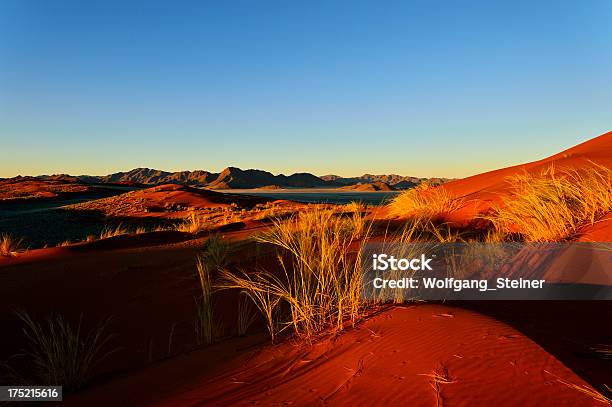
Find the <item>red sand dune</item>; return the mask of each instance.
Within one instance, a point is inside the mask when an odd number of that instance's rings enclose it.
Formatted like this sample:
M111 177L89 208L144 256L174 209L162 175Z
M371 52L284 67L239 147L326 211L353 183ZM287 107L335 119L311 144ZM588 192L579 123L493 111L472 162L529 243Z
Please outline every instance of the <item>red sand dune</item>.
M493 203L497 203L508 190L507 177L521 173L525 171L532 174L537 174L553 165L558 169L577 169L589 166L595 163L612 169L612 131L547 158L537 161L492 171L449 182L442 186L455 196L465 198L467 203L464 208L451 216L451 220L459 223L471 220L475 214L487 210Z
M71 209L100 211L110 216L130 216L167 217L169 212L174 217L184 217L185 211L192 210L221 209L229 207L233 204L239 208L251 208L257 204L273 201L269 199L242 195L220 193L209 190L174 184L165 184L145 189L134 191L111 197L83 203L71 206Z
M468 310L442 305L421 305L395 308L371 318L336 338L325 339L310 346L289 342L257 349L235 350L228 344L214 345L209 352L201 351L179 357L68 398L66 405L111 405L120 400L127 405L179 406L232 405L326 405L486 406L597 406L603 404L566 385L589 386L584 381L554 357L520 332L501 322ZM441 373L452 383L440 384L438 393L431 385L434 371Z
M4 180L0 180L0 201L8 201L38 199L50 199L55 198L61 195L84 192L92 190L92 187L60 179L56 180L41 180L30 177L19 177Z

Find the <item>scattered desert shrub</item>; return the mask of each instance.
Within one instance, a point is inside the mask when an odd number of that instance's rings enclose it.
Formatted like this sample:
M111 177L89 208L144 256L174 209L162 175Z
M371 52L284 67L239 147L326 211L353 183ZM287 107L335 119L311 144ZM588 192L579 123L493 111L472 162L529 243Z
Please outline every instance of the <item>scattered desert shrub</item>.
M203 257L198 257L196 263L196 267L198 275L200 292L195 298L196 306L196 313L195 326L196 340L199 345L208 344L213 342L215 335L215 329L213 317L213 309L214 307L212 295L213 293L212 280L209 268Z
M121 235L129 234L129 230L121 224L118 225L114 227L110 226L105 226L101 232L100 235L100 239L104 239Z
M361 254L360 247L351 247L367 234L362 230L357 231L354 226L359 223L332 210L316 208L293 216L287 221L275 221L270 231L257 237L259 242L273 245L281 249L278 257L282 270L282 276L268 270L250 274L222 271L222 288L236 288L246 293L252 299L264 316L273 339L275 335L275 311L280 302L288 307L290 317L283 327L292 329L294 333L309 338L326 328L341 330L346 322L355 322L362 310L361 297Z
M422 183L416 187L403 192L393 199L389 205L390 215L435 220L462 207L464 203L462 198L453 197L444 187L433 187L426 183Z
M23 251L23 239L17 239L8 234L2 234L0 237L0 256L12 256L22 251Z
M25 325L23 331L27 339L29 347L23 351L33 365L35 377L33 381L37 384L52 385L60 385L69 391L79 388L89 379L92 372L92 367L111 352L100 353L112 336L104 335L109 319L102 323L88 333L83 333L80 320L75 327L60 315L49 316L44 322L36 322L27 312L17 312L18 316Z
M488 218L493 223L495 230L501 233L518 233L528 242L552 242L573 238L581 227L593 224L604 215L612 210L612 171L600 166L594 165L586 169L557 171L552 167L537 175L526 173L516 175L508 178L512 193Z
M202 218L197 216L195 213L191 213L189 217L182 222L177 225L176 230L182 232L190 233L195 234L200 232L206 230L207 225Z

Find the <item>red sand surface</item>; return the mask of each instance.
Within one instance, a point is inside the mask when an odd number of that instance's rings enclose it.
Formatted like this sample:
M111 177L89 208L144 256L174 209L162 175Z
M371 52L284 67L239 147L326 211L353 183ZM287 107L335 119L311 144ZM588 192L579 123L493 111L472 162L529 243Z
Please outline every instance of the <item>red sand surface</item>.
M197 282L193 276L195 256L203 242L202 238L178 244L148 247L77 250L73 247L37 250L10 260L0 270L1 303L0 322L4 328L0 341L3 359L21 349L23 345L19 325L10 311L18 306L38 316L57 311L74 321L82 314L85 327L112 315L109 332L115 335L112 344L120 348L97 368L98 379L87 389L66 398L66 404L75 406L142 405L167 405L178 406L247 404L264 405L395 405L436 406L436 394L427 375L438 369L447 369L451 383L440 385L441 405L477 406L566 406L603 405L558 380L581 386L595 386L600 390L611 378L605 360L588 353L591 346L610 342L603 324L611 318L610 308L594 302L567 302L548 307L536 302L484 303L457 306L426 304L390 309L368 319L337 337L322 338L311 345L292 340L271 346L261 334L261 327L245 338L229 338L194 352L192 319ZM239 252L234 259L247 267L260 267L267 260L261 252L256 258L253 248L244 239L256 231L249 225L245 229L225 234L225 238L238 242ZM221 298L219 304L223 320L231 327L235 318L235 299ZM173 334L172 345L168 344L171 330Z
M504 323L472 311L444 305L419 305L396 308L383 312L339 336L318 341L311 346L289 342L257 349L240 349L240 344L216 344L208 351L200 351L179 357L99 386L68 399L66 405L113 405L119 400L128 405L183 406L226 405L386 405L437 406L436 392L431 385L433 372L445 369L452 383L440 384L440 406L595 406L603 404L557 380L580 386L589 385L553 356L520 332Z

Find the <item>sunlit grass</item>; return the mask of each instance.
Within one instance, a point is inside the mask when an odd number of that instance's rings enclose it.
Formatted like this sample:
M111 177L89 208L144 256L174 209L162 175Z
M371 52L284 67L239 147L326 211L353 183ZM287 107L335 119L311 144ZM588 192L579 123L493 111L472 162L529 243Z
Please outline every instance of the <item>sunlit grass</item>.
M271 273L264 272L248 273L243 271L237 272L232 272L224 269L220 274L222 281L218 286L220 288L235 288L240 290L252 300L264 319L268 333L273 343L277 334L277 325L275 320L276 310L281 300L281 295L276 291L276 286L270 284L270 280L274 280L275 276Z
M280 274L267 270L249 274L226 271L222 272L223 282L220 286L224 288L237 288L246 293L254 302L262 313L272 338L276 336L274 316L276 308L281 304L287 306L289 317L282 327L291 329L295 334L310 338L325 329L341 330L346 322L355 322L362 311L361 292L360 247L351 249L352 243L363 244L359 241L367 236L369 228L366 223L355 214L351 216L340 216L336 211L316 208L300 213L285 221L276 220L269 232L258 236L258 242L273 245L281 249L278 258L282 270Z
M593 224L612 210L612 171L603 167L594 165L586 169L557 171L552 167L538 175L524 173L507 178L511 189L511 195L486 218L491 221L498 232L507 234L516 233L529 242L555 242L573 238L582 227Z
M13 256L20 252L24 250L23 245L23 239L19 239L15 238L8 234L2 234L0 237L0 256Z
M121 224L118 225L114 227L108 226L104 227L100 234L99 238L102 239L128 234L129 230Z
M177 231L195 234L205 230L208 228L208 224L200 217L195 214L196 213L191 213L189 217L188 217L176 226Z
M428 220L441 220L446 215L462 207L465 201L461 198L455 197L443 187L436 187L423 183L416 187L403 192L393 199L388 206L390 216L417 218Z

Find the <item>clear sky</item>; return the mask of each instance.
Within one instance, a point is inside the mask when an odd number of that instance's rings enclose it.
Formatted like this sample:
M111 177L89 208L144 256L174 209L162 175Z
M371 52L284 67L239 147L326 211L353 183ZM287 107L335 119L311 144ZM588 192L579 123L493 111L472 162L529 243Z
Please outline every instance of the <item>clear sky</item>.
M398 173L404 175L459 177L547 156L612 129L612 1L400 1L193 1L54 1L2 0L0 4L0 177L51 173L102 174L144 166L166 170L201 169L218 171L227 166L265 169L275 173L305 171L322 174Z

